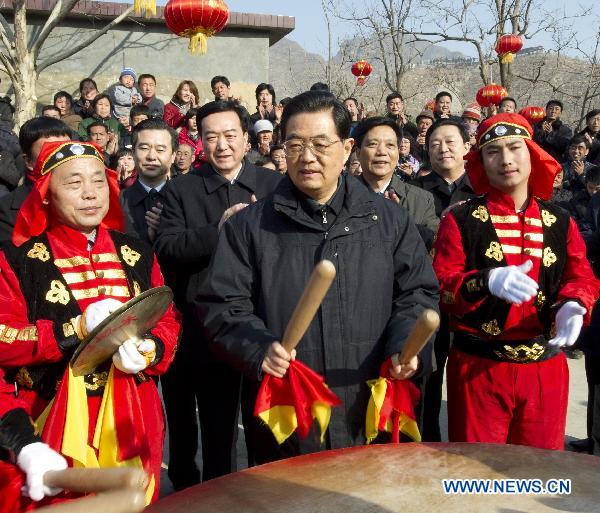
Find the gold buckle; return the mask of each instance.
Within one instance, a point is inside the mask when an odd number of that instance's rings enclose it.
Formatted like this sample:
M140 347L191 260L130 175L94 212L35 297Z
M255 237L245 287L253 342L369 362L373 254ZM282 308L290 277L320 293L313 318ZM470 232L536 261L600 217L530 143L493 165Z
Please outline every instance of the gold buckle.
M521 345L514 347L507 345L503 346L504 352L496 350L494 352L498 357L512 361L521 363L539 360L538 359L545 353L545 347L539 344L535 343L530 347L526 345Z

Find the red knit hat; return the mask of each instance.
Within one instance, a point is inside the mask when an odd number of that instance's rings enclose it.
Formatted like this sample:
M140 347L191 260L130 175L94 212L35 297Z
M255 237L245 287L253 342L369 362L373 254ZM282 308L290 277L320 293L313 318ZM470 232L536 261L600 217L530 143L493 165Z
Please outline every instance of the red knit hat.
M477 102L472 102L466 105L461 117L464 118L470 118L475 120L479 122L481 121L481 108Z
M12 236L12 241L16 246L20 246L29 239L44 232L50 224L51 212L48 205L45 201L51 177L51 171L66 162L76 158L94 158L105 164L100 147L90 142L68 141L57 141L44 143L33 170L28 174L34 183L33 188L19 210ZM119 203L119 189L116 172L105 168L109 189L109 209L101 224L104 228L122 231L124 226L123 214Z
M552 195L555 175L561 170L560 164L537 144L532 139L533 129L527 120L521 115L514 113L501 113L486 119L479 125L477 133L477 149L472 149L466 156L466 171L472 186L476 194L483 194L488 192L491 188L481 160L481 149L495 140L513 138L522 138L527 146L529 151L531 162L531 172L528 182L531 194L544 200L549 200Z

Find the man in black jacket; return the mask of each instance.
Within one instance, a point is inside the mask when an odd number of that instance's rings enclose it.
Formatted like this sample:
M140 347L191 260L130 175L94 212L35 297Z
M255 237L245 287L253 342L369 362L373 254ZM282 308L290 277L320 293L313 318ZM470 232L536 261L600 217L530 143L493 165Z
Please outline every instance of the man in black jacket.
M534 126L534 134L533 139L547 152L560 162L562 160L569 143L573 135L571 128L564 124L560 119L563 109L563 104L558 100L550 100L546 106L546 117Z
M465 171L464 158L469 149L469 134L461 122L453 119L440 118L428 130L425 143L428 150L432 172L427 175L416 178L412 183L432 193L434 198L436 214L439 218L447 208L459 202L464 201L475 195Z
M151 118L141 122L135 126L132 132L132 138L135 167L137 174L137 179L131 186L123 190L120 197L128 231L132 230L142 240L150 244L154 242L159 224L168 184L167 177L175 158L175 151L178 145L178 137L176 132L161 119Z
M439 220L435 213L434 202L432 194L416 186L405 183L394 172L399 156L399 144L403 137L403 131L392 119L380 117L372 117L361 121L357 126L354 132L354 138L363 174L358 178L374 192L382 195L407 210L412 220L416 225L426 245L427 249L431 249L439 224Z
M582 440L568 444L577 451L593 453L600 456L600 349L598 345L598 334L600 330L600 301L593 310L590 325L583 329L577 345L585 354L585 366L588 389L587 416L587 438ZM600 192L595 192L590 199L586 216L580 227L581 233L586 245L586 253L596 277L600 278ZM595 166L594 170L600 169Z
M213 347L233 366L242 371L257 386L264 373L280 377L285 374L292 356L279 342L315 263L322 259L330 259L337 268L337 275L316 316L297 349L298 359L323 376L330 388L342 401L341 406L332 409L330 423L322 445L316 435L300 440L295 433L280 446L266 426L253 417L254 454L248 463L259 463L309 452L365 444L364 428L369 392L367 381L378 377L381 364L401 351L406 337L424 308L438 308L438 285L423 242L405 210L374 194L352 177L341 174L352 147L349 113L331 94L310 91L297 96L288 103L282 117L282 136L285 142L288 171L273 194L237 214L224 224L206 279L198 293L195 301ZM405 365L392 365L392 375L398 379L417 377L430 370L431 345Z
M475 195L465 171L464 158L469 149L469 133L461 122L453 119L440 118L427 130L426 141L432 170L430 174L419 177L412 182L433 194L437 217L442 217L447 209L474 196ZM442 315L442 323L434 342L436 369L428 379L425 388L423 403L423 440L428 441L441 441L441 432L439 422L445 366L451 341L447 316Z
M38 156L44 143L63 140L70 140L71 131L65 123L57 119L46 117L38 117L28 120L21 128L19 134L19 144L22 149L25 166L28 173L33 169ZM9 193L0 198L0 248L10 243L18 211L32 189L32 184L27 176L23 183Z
M395 121L402 130L415 138L417 137L417 126L409 120L404 110L404 101L402 95L398 92L391 92L386 98L387 117Z
M271 193L282 176L266 169L256 167L244 160L245 147L248 140L249 120L245 109L232 101L214 101L202 107L197 116L207 163L201 167L177 178L169 186L156 245L157 254L163 270L175 278L170 284L174 290L176 303L183 316L183 337L175 362L162 380L170 437L169 476L177 490L200 482L200 476L194 460L197 448L196 402L198 408L202 439L203 465L203 480L211 479L236 470L235 449L241 375L218 360L210 353L207 343L199 333L191 301L214 253L220 227L229 217L257 199Z

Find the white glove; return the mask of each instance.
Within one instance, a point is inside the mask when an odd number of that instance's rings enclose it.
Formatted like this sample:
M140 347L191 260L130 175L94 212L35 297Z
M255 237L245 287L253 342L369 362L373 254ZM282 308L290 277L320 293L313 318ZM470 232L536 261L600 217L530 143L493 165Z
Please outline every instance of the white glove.
M106 318L113 312L119 308L124 304L117 300L108 298L93 303L86 308L84 315L86 333L88 334Z
M141 342L139 338L135 337L124 342L119 348L118 352L113 355L113 362L116 368L125 373L130 374L135 374L147 368L153 358L148 359L143 353L147 354L154 353L156 347L154 342L146 339Z
M55 496L63 490L59 488L50 488L44 485L43 479L45 472L63 470L68 467L66 460L58 453L53 450L45 443L37 442L26 445L22 448L17 457L17 465L22 471L26 473L26 479L27 485L23 487L23 493L35 501L39 501L46 496Z
M583 323L583 317L586 313L586 309L578 303L574 301L568 301L561 306L558 311L555 318L556 330L556 336L547 343L555 347L571 346L575 343L580 333Z
M529 260L518 266L512 266L495 268L490 271L488 279L488 288L491 294L510 303L519 304L529 301L537 294L538 288L538 284L526 274L533 268L533 261Z

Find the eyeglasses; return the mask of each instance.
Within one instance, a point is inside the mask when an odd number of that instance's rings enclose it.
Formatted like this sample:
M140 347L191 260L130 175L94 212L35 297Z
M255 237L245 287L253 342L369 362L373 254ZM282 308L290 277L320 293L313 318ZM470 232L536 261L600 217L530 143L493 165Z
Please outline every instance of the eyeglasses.
M343 142L341 140L331 141L324 138L320 138L316 139L307 140L297 139L290 139L284 142L284 149L287 157L296 158L302 154L307 147L315 156L326 156L331 153L330 149L334 144Z

